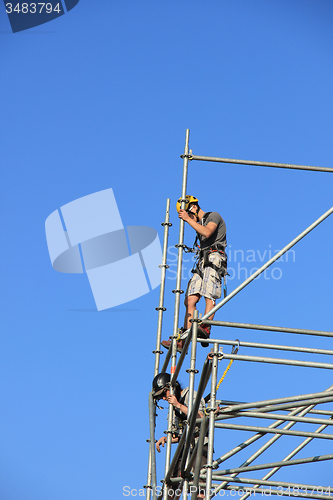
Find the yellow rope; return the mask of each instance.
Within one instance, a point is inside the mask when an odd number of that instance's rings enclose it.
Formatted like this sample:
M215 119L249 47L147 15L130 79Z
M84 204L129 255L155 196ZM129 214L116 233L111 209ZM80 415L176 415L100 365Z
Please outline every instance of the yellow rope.
M232 359L229 363L221 378L216 387L216 391L217 391L220 385L224 379L234 360Z

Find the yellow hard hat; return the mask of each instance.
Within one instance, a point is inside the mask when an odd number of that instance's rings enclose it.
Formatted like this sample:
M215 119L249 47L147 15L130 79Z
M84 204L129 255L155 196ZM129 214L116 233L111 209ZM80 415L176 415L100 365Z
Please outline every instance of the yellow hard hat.
M185 210L187 211L190 204L193 203L197 203L198 205L198 199L193 196L189 195L186 195L186 199ZM176 207L178 213L181 208L181 204L182 198L181 198L177 201Z

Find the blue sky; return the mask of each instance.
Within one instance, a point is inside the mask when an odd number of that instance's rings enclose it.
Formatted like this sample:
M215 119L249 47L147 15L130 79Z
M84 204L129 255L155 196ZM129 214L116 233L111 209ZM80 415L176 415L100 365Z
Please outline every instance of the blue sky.
M178 242L178 223L174 206L181 193L182 159L186 127L190 129L190 144L193 154L332 167L332 80L333 4L328 0L238 0L126 1L81 0L68 14L39 27L12 35L4 6L0 6L1 36L1 93L2 235L1 431L3 480L0 489L2 500L104 500L122 497L123 485L139 489L146 482L148 423L148 398L153 371L159 289L116 308L97 313L87 276L56 273L50 263L44 231L45 220L55 209L80 197L112 187L124 225L145 225L157 229L162 241L166 198L172 199L170 247ZM230 269L235 271L228 284L229 292L240 284L253 267L260 267L263 254L280 249L332 206L332 174L197 162L189 166L188 192L198 197L203 210L220 212L227 224ZM332 330L332 221L330 217L296 246L290 260L276 263L275 278L269 273L248 286L216 315L216 319L324 330ZM221 398L248 401L321 391L332 385L331 371L235 362L219 390ZM332 344L326 339L259 332L215 329L212 337L327 348ZM332 485L330 462L280 471L275 478L285 481ZM172 330L175 280L171 268L167 278L163 338L170 336ZM215 457L242 441L243 434L220 430ZM281 460L300 441L293 437L286 446L281 440L261 461ZM306 448L301 456L330 453L328 442L319 441ZM166 411L159 411L157 435L166 428ZM194 236L188 227L185 233L186 243L191 246ZM207 351L199 347L198 362L199 369ZM158 458L159 480L165 462L162 454ZM249 452L228 464L237 467ZM188 374L182 369L180 380L186 386ZM184 279L189 273L191 263L184 263ZM218 372L222 374L228 362L222 361ZM317 360L312 355L291 358ZM256 261L246 261L252 250ZM262 355L288 357L266 352Z

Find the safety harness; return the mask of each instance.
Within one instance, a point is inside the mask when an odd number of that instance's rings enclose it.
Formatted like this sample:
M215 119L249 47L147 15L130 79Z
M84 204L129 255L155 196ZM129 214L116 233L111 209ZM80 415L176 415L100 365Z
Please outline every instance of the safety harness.
M210 267L217 272L220 279L226 275L227 275L227 256L225 252L225 248L223 244L218 243L203 249L202 250L198 244L199 238L197 234L196 236L192 251L197 253L197 260L196 265L191 271L193 274L196 273L203 279L203 272L200 270L199 265L203 258L203 267ZM221 266L217 266L213 263L209 261L209 255L214 252L218 252L222 257L222 261ZM206 212L201 220L201 225L204 226L207 219L211 212ZM189 248L187 251L191 251Z
M177 408L175 408L175 413L179 420L180 420L179 425L181 427L183 427L183 421L187 420L187 415L182 412ZM178 402L179 400L180 405L184 405L185 399L186 393L187 395L188 390L179 398Z
M185 427L186 423L188 420L188 415L187 415L179 410L179 409L175 408L175 414L179 420L178 421L178 426L182 433ZM186 396L189 392L189 388L187 386L182 392L182 394L178 400L181 405L183 405L188 406L185 403ZM197 438L199 435L199 427L196 427L193 434L192 438ZM207 430L207 436L208 434L208 428Z

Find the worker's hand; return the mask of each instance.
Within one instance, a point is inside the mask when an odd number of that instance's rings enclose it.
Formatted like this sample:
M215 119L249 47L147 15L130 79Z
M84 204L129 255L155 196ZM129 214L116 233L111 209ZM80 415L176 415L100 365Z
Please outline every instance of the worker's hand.
M178 401L175 395L171 395L171 393L167 398L168 403L172 404L175 408L179 408L179 406L180 406Z
M184 210L180 209L179 212L179 218L187 222L192 219L192 217ZM194 219L195 217L193 216Z
M167 438L168 437L164 436L162 437L158 440L156 444L156 448L157 452L161 453L160 446L161 444L164 448L164 446L167 440Z

